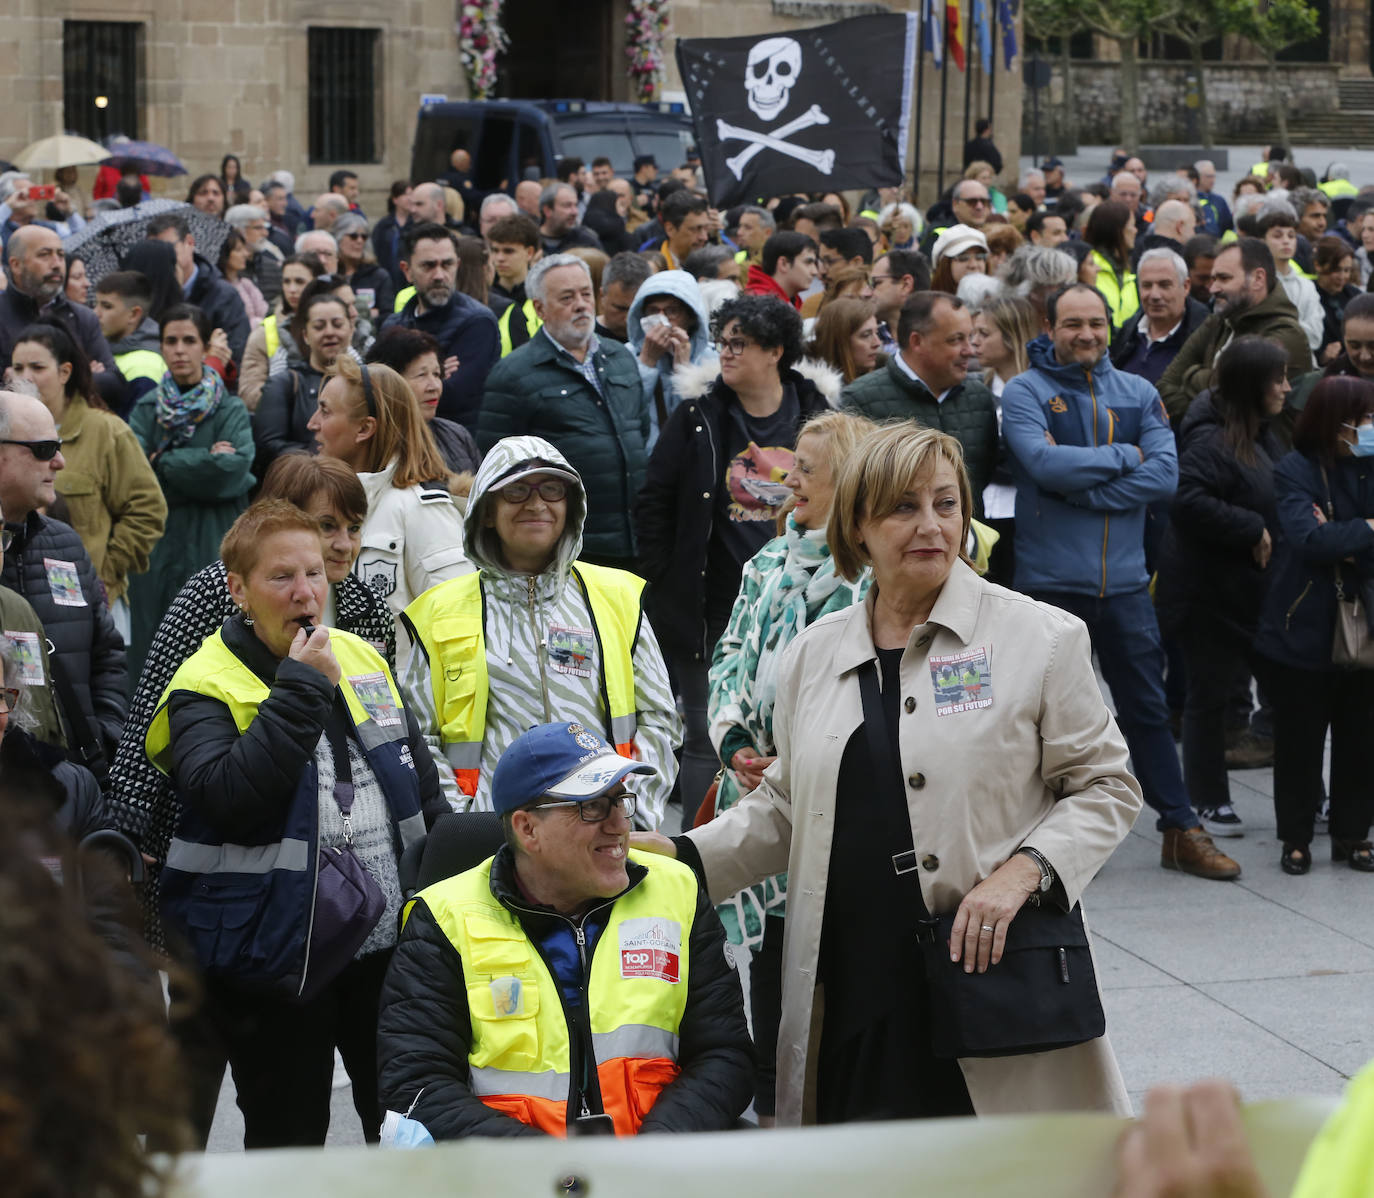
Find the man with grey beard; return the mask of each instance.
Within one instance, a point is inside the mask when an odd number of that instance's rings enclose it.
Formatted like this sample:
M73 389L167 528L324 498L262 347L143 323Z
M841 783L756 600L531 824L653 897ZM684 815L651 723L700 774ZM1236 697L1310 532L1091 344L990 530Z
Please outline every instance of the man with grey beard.
M486 305L457 290L457 240L452 232L438 223L410 223L402 236L400 266L415 292L400 310L385 321L383 328L397 326L425 331L439 342L444 383L436 415L458 422L474 432L486 377L499 356L499 334L495 316Z
M66 262L60 237L49 227L32 224L15 229L4 248L9 284L0 295L0 374L10 365L11 353L19 335L43 314L58 319L90 361L94 372L116 371L113 356L93 310L69 303L64 293Z
M635 552L632 512L646 473L649 414L635 357L622 345L596 335L592 280L585 262L570 253L541 258L526 275L526 290L543 325L539 332L500 361L487 380L476 436L484 453L502 438L526 434L541 437L555 445L583 478L588 509L584 527L582 560L620 568L633 568Z

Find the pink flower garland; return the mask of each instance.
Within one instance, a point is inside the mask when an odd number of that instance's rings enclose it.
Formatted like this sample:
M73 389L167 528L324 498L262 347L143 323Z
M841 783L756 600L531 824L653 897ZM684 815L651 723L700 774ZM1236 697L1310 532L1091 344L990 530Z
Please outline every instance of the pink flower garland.
M629 11L626 16L627 36L626 54L630 61L629 73L633 86L635 99L644 102L655 100L664 75L663 40L669 30L669 0L630 0Z
M507 34L499 23L504 0L462 0L459 25L460 57L468 78L472 99L486 99L497 80L497 55L505 51L509 45Z

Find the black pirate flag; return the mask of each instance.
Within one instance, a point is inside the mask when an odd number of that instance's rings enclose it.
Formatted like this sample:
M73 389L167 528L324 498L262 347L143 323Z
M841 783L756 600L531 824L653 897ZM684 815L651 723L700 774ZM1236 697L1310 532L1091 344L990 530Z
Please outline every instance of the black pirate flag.
M690 103L710 198L720 208L770 195L867 186L895 186L903 181L916 44L916 14L867 15L782 35L680 40L675 53Z

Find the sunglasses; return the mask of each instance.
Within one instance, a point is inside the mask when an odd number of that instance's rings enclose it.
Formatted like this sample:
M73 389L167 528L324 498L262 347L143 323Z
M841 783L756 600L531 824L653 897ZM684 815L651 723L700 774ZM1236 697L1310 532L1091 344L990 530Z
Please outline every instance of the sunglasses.
M535 485L525 482L515 482L499 489L498 493L502 499L511 504L524 504L537 489L540 498L547 502L556 502L565 498L568 485L561 479L546 479Z
M637 808L637 796L634 792L626 791L618 796L604 796L584 801L559 801L537 804L528 809L536 811L562 807L577 807L580 820L585 823L600 823L611 817L613 809L618 809L628 818L633 816Z
M8 439L0 439L0 444L23 446L29 449L37 460L46 462L53 460L63 444L62 438L44 440L31 441Z

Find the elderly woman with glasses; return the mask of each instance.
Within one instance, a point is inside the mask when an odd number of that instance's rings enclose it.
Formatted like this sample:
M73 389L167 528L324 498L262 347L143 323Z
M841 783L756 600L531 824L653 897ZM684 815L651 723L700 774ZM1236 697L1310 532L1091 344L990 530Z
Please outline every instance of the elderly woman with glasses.
M346 277L358 298L366 302L374 323L392 314L395 298L395 285L389 273L377 263L370 250L368 239L370 230L366 219L359 214L350 212L338 218L330 230L338 246L340 274Z
M680 402L665 423L649 463L648 476L636 509L640 570L650 583L649 612L671 663L687 721L681 784L685 824L689 825L719 767L707 733L708 674L714 647L730 618L745 563L774 536L776 516L791 493L783 481L794 466L794 448L802 425L838 400L840 373L828 364L802 360L802 320L793 308L774 297L747 295L725 302L713 316L712 333L720 352L720 362L680 368L673 379Z

